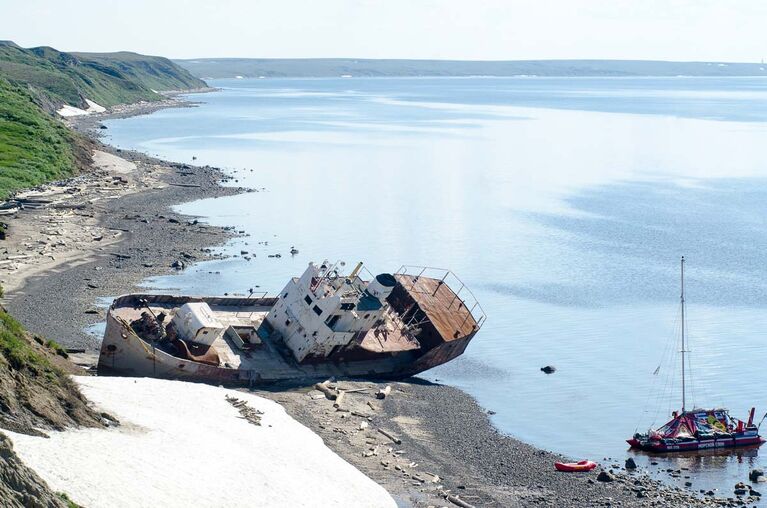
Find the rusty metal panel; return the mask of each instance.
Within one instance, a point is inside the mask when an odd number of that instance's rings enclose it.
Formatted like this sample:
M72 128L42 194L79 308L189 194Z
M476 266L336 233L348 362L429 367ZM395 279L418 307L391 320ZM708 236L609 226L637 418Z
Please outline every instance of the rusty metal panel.
M477 323L473 316L460 297L456 295L450 287L438 279L400 274L394 276L402 287L417 304L421 311L425 313L441 337L446 341L452 341L473 334L477 328Z

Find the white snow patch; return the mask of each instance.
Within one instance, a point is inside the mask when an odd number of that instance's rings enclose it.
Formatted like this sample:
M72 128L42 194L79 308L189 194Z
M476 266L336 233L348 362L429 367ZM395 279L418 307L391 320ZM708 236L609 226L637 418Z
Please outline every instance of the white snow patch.
M60 116L65 117L69 117L85 115L93 113L101 113L106 111L106 108L90 100L84 99L88 106L87 110L68 105L63 105L57 112Z
M82 109L67 105L63 105L57 112L61 117L70 117L83 115L87 115L89 113Z
M89 105L87 112L92 113L102 113L106 111L106 108L90 100L86 99L85 98L85 102Z
M143 378L117 378L77 377L77 381L85 395L98 406L116 416L123 423L120 427L109 429L82 429L50 433L50 440L8 432L20 457L46 480L53 490L66 492L75 502L92 508L149 506L186 507L258 506L263 507L396 507L396 503L385 490L327 448L318 436L287 415L280 405L252 394L201 384ZM240 417L238 410L224 399L227 394L247 401L250 406L263 411L262 426L255 426Z

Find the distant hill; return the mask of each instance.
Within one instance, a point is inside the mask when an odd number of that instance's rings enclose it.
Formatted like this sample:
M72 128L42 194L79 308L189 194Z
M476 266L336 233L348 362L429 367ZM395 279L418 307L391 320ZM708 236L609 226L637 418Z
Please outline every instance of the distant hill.
M87 108L86 98L106 107L121 103L128 103L143 100L156 100L162 97L154 91L183 90L205 87L206 84L166 58L141 55L127 52L113 53L71 53L61 52L50 47L22 48L10 41L0 41L0 76L15 84L29 88L38 101L48 109L53 110L65 104L81 108Z
M0 200L5 199L15 191L74 174L89 165L91 149L89 141L66 127L54 113L64 105L85 109L89 108L88 100L105 107L144 100L160 100L163 96L154 91L185 90L206 87L206 84L166 58L140 55L126 52L103 54L61 52L49 47L24 49L9 41L0 41Z
M368 77L403 76L542 76L559 77L598 76L767 76L767 66L753 63L644 61L636 60L551 60L495 61L407 60L338 59L252 59L230 58L205 58L199 59L173 60L178 64L200 78L263 77L327 77L350 76Z

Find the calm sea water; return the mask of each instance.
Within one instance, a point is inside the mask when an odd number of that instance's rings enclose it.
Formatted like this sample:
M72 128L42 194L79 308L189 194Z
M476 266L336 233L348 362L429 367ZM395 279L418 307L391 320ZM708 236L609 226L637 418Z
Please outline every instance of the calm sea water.
M371 272L394 271L403 263L453 268L472 289L490 318L462 358L422 376L463 388L496 414L491 418L500 429L533 444L579 458L614 458L621 463L630 454L624 441L636 431L664 423L671 410L679 407L678 338L679 257L686 255L692 382L690 400L699 405L723 405L742 418L754 404L760 417L767 409L764 367L767 356L767 79L522 79L442 78L438 79L358 79L224 80L212 82L222 91L189 98L203 103L199 108L163 110L152 115L108 122L111 142L171 159L223 166L242 184L260 192L188 203L180 209L217 225L233 225L251 235L226 245L231 259L201 263L181 274L146 281L151 288L200 294L245 293L249 287L275 293L311 260L365 261ZM644 455L636 460L656 474L661 467L689 467L693 490L715 488L726 494L756 466L767 466L766 450L661 459L655 468ZM251 262L237 256L242 249L258 254ZM549 377L538 369L551 363L557 372ZM295 258L286 254L293 245L301 251Z

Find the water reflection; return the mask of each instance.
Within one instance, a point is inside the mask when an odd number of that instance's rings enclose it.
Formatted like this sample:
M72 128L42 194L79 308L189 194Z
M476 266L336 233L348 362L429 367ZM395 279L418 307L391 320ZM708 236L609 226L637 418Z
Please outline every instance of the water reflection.
M424 375L465 389L496 414L491 419L501 429L538 446L581 458L611 457L619 463L627 456L625 438L678 408L678 395L652 375L672 338L678 293L678 257L684 253L689 261L690 336L697 402L701 405L725 405L740 417L753 405L767 410L762 367L765 361L767 246L767 154L764 150L767 114L767 79L329 79L220 82L223 92L193 98L207 103L200 108L169 110L145 117L109 122L109 134L118 145L147 150L171 159L226 167L242 185L266 191L188 204L181 209L213 223L247 231L252 236L231 241L223 250L236 256L242 248L257 254L250 262L238 257L199 264L180 275L149 280L148 285L193 294L240 293L255 285L274 293L313 259L365 260L372 270L392 270L404 263L452 267L472 289L491 318L461 359ZM749 466L764 465L756 450L734 451L724 455L654 458L637 455L641 467L689 469L695 489L718 487L724 492L747 476ZM286 253L293 244L301 251L296 257L266 258L272 252ZM547 377L538 370L551 363L558 372ZM676 376L661 371L671 388Z

